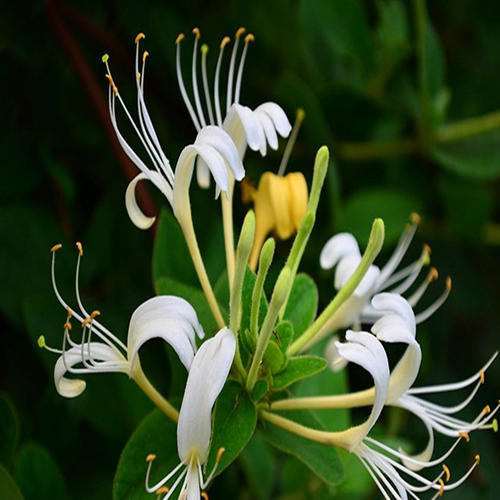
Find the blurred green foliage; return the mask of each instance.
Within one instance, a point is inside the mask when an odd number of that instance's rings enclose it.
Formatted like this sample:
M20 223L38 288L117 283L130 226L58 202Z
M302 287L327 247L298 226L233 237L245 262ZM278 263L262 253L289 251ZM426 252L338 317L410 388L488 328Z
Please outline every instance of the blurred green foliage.
M52 382L53 357L37 348L36 338L43 333L50 345L59 346L65 314L50 291L50 246L63 241L56 270L63 295L72 298L77 239L85 243L80 286L89 309L100 308L105 324L124 339L131 311L156 291L175 292L197 285L192 269L175 265L185 251L181 245L158 241L173 262L153 260L153 238L131 226L122 203L127 180L105 127L107 86L100 56L108 51L121 92L133 101L133 37L142 30L151 56L146 85L150 110L165 151L172 161L195 134L179 95L174 70L174 39L178 33L199 25L204 40L215 49L222 37L243 24L256 35L245 70L242 100L252 107L266 100L280 101L291 118L298 106L306 110L306 119L288 168L303 171L310 181L314 153L321 144L329 145L334 158L320 206L320 214L302 267L318 280L320 309L333 294L332 277L319 273L318 256L322 245L334 231L348 230L364 241L373 216L383 216L387 224L387 253L413 210L424 217L417 238L433 246L432 260L443 276L452 275L455 289L444 308L419 330L425 359L419 381L426 383L453 380L473 373L498 346L500 241L499 203L500 151L500 71L499 2L463 0L433 2L393 0L279 0L272 2L213 1L163 2L75 0L62 3L38 1L3 5L0 20L2 123L0 146L3 153L0 223L0 309L2 325L0 379L0 497L33 498L110 499L113 479L123 446L152 406L130 381L122 375L88 376L88 389L77 400L64 400L57 395ZM235 465L218 477L211 490L212 498L225 498L229 492L239 498L327 498L374 498L378 495L355 459L344 457L348 480L337 487L325 485L298 460L280 455L257 433ZM477 450L482 456L481 469L460 489L447 495L451 498L496 498L495 479L500 469L497 435L475 433L472 445L461 446L447 465L459 474ZM215 284L224 266L218 205L212 203L212 194L194 189L194 212L210 277ZM178 394L180 371L171 354L152 345L145 353L154 383L166 393ZM424 428L390 411L384 418L392 435L406 434L416 446L424 442ZM497 362L487 376L487 383L467 417L498 398L500 369ZM256 181L264 169L275 170L279 164L279 153L263 159L250 153L245 164L249 175ZM325 428L349 422L346 411L322 416ZM324 374L335 391L346 387L345 375ZM175 235L175 222L164 215L159 223ZM277 244L278 260L285 260L290 243ZM314 378L302 382L297 393L310 394ZM357 372L351 374L350 387L357 388L365 381ZM238 201L235 218L240 224L244 208ZM165 202L151 191L158 212ZM134 437L126 447L133 450Z

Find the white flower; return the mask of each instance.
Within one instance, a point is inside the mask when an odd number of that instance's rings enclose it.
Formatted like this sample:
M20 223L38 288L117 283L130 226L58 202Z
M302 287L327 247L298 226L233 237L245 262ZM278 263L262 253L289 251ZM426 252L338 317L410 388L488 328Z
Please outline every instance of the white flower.
M146 488L149 493L155 492L159 494L166 493L164 499L169 499L184 478L180 489L179 498L185 498L191 500L200 498L200 492L209 483L213 476L224 449L219 450L214 468L207 478L203 479L202 467L208 458L211 430L211 414L213 406L225 383L235 355L236 343L234 334L228 328L223 328L212 338L203 343L196 354L190 368L179 415L177 430L177 441L180 463L161 480L153 486L149 486L149 480L151 465L156 456L152 455L147 456L148 467L146 477ZM170 488L163 486L176 475L181 470Z
M380 313L369 304L375 294L387 290L392 293L403 294L415 283L423 267L429 263L430 248L424 245L421 255L416 261L401 269L397 270L410 245L420 219L418 215L412 214L412 224L405 229L392 255L382 268L372 265L352 294L327 323L318 339L336 329L353 326L359 330L362 323L372 323L380 317ZM337 290L341 289L355 271L361 259L361 255L357 241L351 233L339 233L328 240L322 250L320 257L320 264L323 269L329 269L336 266L334 285ZM449 294L451 287L451 279L447 278L445 291L434 303L416 316L417 325L431 316L444 302ZM437 278L437 271L432 267L427 276L417 288L407 299L411 306L415 307L425 292L429 284Z
M98 321L99 311L87 312L81 300L78 283L80 262L83 252L81 244L77 242L78 252L75 283L75 289L78 308L70 308L63 299L56 285L55 272L55 253L62 245L57 245L52 248L52 264L51 268L52 282L55 294L60 303L67 310L67 318L64 328L62 350L47 347L43 336L39 341L39 345L60 355L54 366L54 378L56 389L60 395L70 398L78 396L85 390L86 384L84 380L66 377L67 373L78 375L94 373L115 372L122 372L135 379L143 376L137 353L144 343L154 338L160 338L166 341L176 352L184 366L189 370L196 352L195 336L204 338L204 332L199 322L195 311L186 300L175 296L160 296L151 298L139 306L131 316L126 344ZM82 325L81 339L75 340L71 336L72 326L70 320L74 316Z
M188 193L195 159L199 156L205 166L207 178L210 171L217 185L217 194L221 191L228 193L229 185L229 171L235 179L240 180L244 177L244 169L233 141L222 128L210 125L199 128L195 142L182 151L174 171L162 148L145 103L144 94L145 64L148 54L147 50L142 56L142 65L139 69L139 42L145 36L141 33L135 38L136 46L135 69L136 79L138 124L133 118L125 104L112 77L108 62L108 55L102 57L108 71L107 76L110 84L108 92L109 110L111 121L119 142L126 154L141 172L130 182L126 192L126 207L131 219L138 228L146 229L154 223L155 218L145 216L138 206L135 196L135 187L140 180L150 180L165 196L176 213L180 210L175 204L176 192ZM128 143L119 129L116 114L116 103L117 99L130 123L137 134L149 158L152 168L148 167Z
M372 410L367 420L362 424L339 433L332 433L332 442L347 449L358 457L370 474L385 498L408 499L408 494L414 498L418 498L416 494L432 489L436 491L435 498L447 490L453 489L463 483L480 461L477 455L475 462L463 476L455 482L445 485L443 477L449 480L449 469L443 465L443 470L435 479L430 480L415 472L415 469L434 466L442 463L452 451L454 446L443 456L432 461L426 460L421 457L409 457L400 453L368 436L369 432L377 420L383 408L384 404L390 396L391 387L387 357L383 348L379 341L369 333L348 331L346 335L347 343L338 343L337 347L340 355L349 361L358 364L368 371L374 380L374 390ZM402 459L403 464L395 460L392 456ZM384 332L389 335L390 327Z
M283 137L288 137L292 127L282 108L274 102L266 102L253 109L240 104L240 95L243 72L249 43L254 41L254 35L248 34L244 39L244 44L236 75L236 62L241 35L245 33L245 28L239 28L236 33L228 71L225 112L221 110L221 95L219 91L220 74L225 46L231 41L229 37L224 37L221 43L215 73L213 91L213 102L210 94L206 66L206 60L208 49L207 45L201 46L201 71L205 101L206 115L203 109L198 84L197 52L200 33L199 28L193 28L193 34L195 35L192 62L192 84L195 106L193 106L185 88L180 61L180 48L184 35L179 35L176 41L177 48L176 61L177 76L181 93L196 130L199 131L208 125L216 125L224 129L232 138L240 156L243 160L247 145L254 151L260 151L263 157L267 151L267 143L275 151L278 147L278 141L277 134ZM198 161L197 170L197 179L200 187L209 187L208 171L203 161Z

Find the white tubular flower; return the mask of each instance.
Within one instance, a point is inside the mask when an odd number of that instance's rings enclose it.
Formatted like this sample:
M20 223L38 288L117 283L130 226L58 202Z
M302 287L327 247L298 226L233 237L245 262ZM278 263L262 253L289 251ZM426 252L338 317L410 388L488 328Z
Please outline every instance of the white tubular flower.
M183 479L178 498L195 499L200 499L201 491L206 487L214 475L224 449L218 450L216 465L204 481L202 467L208 458L211 430L211 414L213 406L225 383L235 355L236 343L234 334L228 328L223 328L212 338L203 343L196 354L190 368L179 416L177 431L177 441L180 463L161 480L153 486L149 486L150 470L156 456L150 454L147 458L148 466L145 483L148 493L156 492L159 496L165 492L164 500L172 496ZM170 488L164 486L178 474Z
M387 291L402 295L414 284L423 268L430 260L430 248L425 244L419 258L409 265L401 269L397 270L413 239L420 217L416 214L411 214L412 223L404 231L392 255L382 268L372 265L352 295L339 309L326 325L322 336L336 329L354 326L358 330L363 323L373 323L381 316L380 312L370 306L370 302L373 296L383 291ZM357 267L361 259L361 255L357 241L351 233L339 233L328 240L323 249L320 256L320 264L323 269L329 269L336 266L334 285L338 291L346 283ZM416 306L431 282L437 279L438 274L436 268L431 268L426 277L412 294L406 298L412 307ZM446 300L451 289L451 279L447 278L445 291L434 303L416 316L416 323L419 324L431 316Z
M138 307L133 313L130 321L126 345L115 335L96 319L100 314L99 310L88 313L82 302L79 291L79 270L83 249L81 244L77 243L78 253L75 282L75 289L78 308L70 308L58 290L55 277L55 254L61 247L60 243L52 248L52 263L51 267L52 283L56 297L67 313L61 350L46 346L44 337L40 337L38 345L60 355L54 367L54 379L56 388L59 394L68 398L76 397L84 391L86 386L85 381L66 377L67 373L78 375L94 373L119 372L127 374L132 378L143 375L137 353L145 342L154 338L160 338L166 341L176 352L184 366L189 370L196 352L195 336L204 338L204 332L198 320L196 313L190 304L182 298L174 296L160 296L149 299ZM81 340L74 340L70 333L72 329L71 320L72 316L82 324Z
M198 85L197 53L200 36L199 28L194 28L193 33L195 37L192 62L192 84L195 106L193 106L185 87L182 72L180 58L180 43L184 38L183 34L179 35L176 41L177 49L177 77L183 99L197 131L208 125L216 125L224 129L233 139L241 159L243 159L247 145L253 150L258 151L265 157L268 144L275 151L278 147L278 134L285 139L289 135L292 127L282 108L274 102L267 102L258 106L254 110L240 103L240 95L243 72L249 43L254 41L253 34L247 34L244 39L244 44L236 73L236 62L240 40L246 30L242 27L237 30L229 64L225 112L221 110L221 96L219 92L219 82L224 50L231 39L227 36L222 39L216 67L213 90L213 102L210 93L207 74L206 61L208 45L201 45L201 72L205 101L206 115L204 111ZM209 178L204 161L198 161L197 168L197 179L201 187L209 187Z
M442 463L452 451L453 447L443 456L433 461L421 461L414 457L408 457L373 439L367 435L377 420L390 393L390 383L388 361L383 347L376 338L365 332L356 332L348 331L346 335L347 343L338 343L337 347L340 355L350 362L356 363L368 371L374 380L374 394L372 410L367 420L362 424L342 432L332 434L332 442L344 447L357 456L368 471L383 495L385 499L407 499L409 495L414 498L418 498L417 494L430 490L436 491L435 498L447 490L453 489L462 484L472 472L479 462L479 456L476 456L475 462L463 476L455 482L450 484L445 484L443 477L448 481L450 476L449 469L444 465L440 474L435 479L430 480L415 472L415 468L430 467ZM393 338L405 338L407 332L402 334L394 334ZM387 329L384 333L390 336L391 325L387 325ZM403 464L392 457L394 456L403 460ZM377 448L384 450L379 452Z
M124 151L141 172L131 181L126 192L126 207L133 224L142 229L147 229L154 223L155 218L144 215L138 206L135 195L135 188L140 180L149 180L163 193L175 211L174 200L174 192L177 188L188 191L192 176L176 176L167 157L162 148L146 106L144 95L145 63L149 54L146 50L142 55L142 64L139 68L139 48L140 42L145 36L141 32L135 39L136 47L135 68L137 95L137 106L138 124L133 118L121 96L111 74L107 55L102 57L107 69L107 77L110 83L108 92L109 110L110 118L118 140ZM241 180L244 175L244 169L232 139L222 128L205 125L201 128L197 128L198 134L194 143L190 147L203 161L206 171L207 179L211 171L217 187L217 194L221 191L228 192L229 180L229 171L236 180ZM128 120L137 134L149 158L151 169L130 146L119 129L116 114L116 99L122 108ZM188 183L182 186L177 185L183 181Z

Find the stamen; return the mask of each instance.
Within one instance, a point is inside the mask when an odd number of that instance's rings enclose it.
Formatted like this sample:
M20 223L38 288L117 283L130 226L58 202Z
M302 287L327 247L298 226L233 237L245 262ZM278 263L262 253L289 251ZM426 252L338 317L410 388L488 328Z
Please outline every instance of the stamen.
M90 317L92 320L96 318L95 317L99 316L101 314L99 310L95 310L91 313Z
M57 251L62 248L62 243L61 245L60 243L55 245L49 250L53 253Z
M146 59L149 55L149 52L148 51L144 51L142 58L143 64L145 63Z
M205 500L209 500L209 497L207 493L205 492L207 491L203 491L202 493L201 491L201 497Z
M37 340L37 345L38 343L39 348L42 348L50 352L57 354L62 354L62 350L53 348L47 345L46 342L44 335L40 335Z
M178 45L185 37L186 36L182 33L180 33L177 37L175 41L175 44Z
M195 36L194 46L193 46L192 69L192 82L194 97L199 119L202 127L206 127L206 123L201 105L199 94L197 76L197 52L198 42L201 36L199 28L194 28L192 31Z
M444 493L444 481L441 479L439 479L438 483L439 481L440 485L439 496L442 496Z
M483 414L487 414L491 413L491 409L489 405L487 405L483 408L482 412ZM483 383L483 380L482 381Z
M216 463L219 463L225 451L226 451L224 447L220 447L218 451L216 457Z
M68 306L67 308L67 312L68 314L67 319L69 320L72 316L73 315L72 311Z
M447 465L446 464L442 464L442 467L445 473L446 477L446 482L448 482L450 478L450 471Z
M230 42L230 38L226 35L221 41L219 54L216 67L214 86L214 96L215 108L217 119L217 124L222 127L222 120L220 107L219 90L219 79L220 71L224 49L225 46Z
M141 39L145 39L145 34L141 32L137 34L135 38L135 44L138 44Z
M82 328L85 328L92 320L93 319L89 316L90 317L85 318L81 324Z
M83 257L83 248L81 242L77 241L79 242L76 242L76 246L81 257L82 255Z
M421 223L421 217L418 213L414 212L410 214L410 218L411 222L412 222L418 225L419 224Z
M196 39L200 39L201 35L199 28L195 27L194 29L193 27L192 33L195 35Z
M470 442L470 437L468 433L464 431L457 432L460 437L464 439L468 442Z
M155 460L156 459L156 455L154 454L148 454L146 458L146 462L149 463Z
M209 91L207 74L206 63L206 59L209 48L205 43L201 47L202 59L201 63L202 69L202 78L204 90L206 104L208 111L210 122L213 126L215 124L212 106Z
M239 43L239 39L242 34L247 30L241 26L236 32L235 37L235 43L233 47L230 63L228 76L228 80L226 102L226 114L230 108L233 103L232 99L233 81L234 72L236 55Z
M234 102L239 103L241 85L243 70L246 58L248 47L249 42L254 42L255 39L254 35L250 33L245 37L244 41L245 43L240 62L236 82L235 93L235 97Z
M485 380L485 375L483 370L479 370L481 371L479 372L481 384L484 384Z
M439 274L437 269L434 267L432 267L429 271L428 276L427 274L426 280L430 283L438 279Z
M423 311L421 313L417 314L415 318L416 324L420 324L434 314L441 306L445 302L448 297L451 290L452 284L451 278L448 276L446 279L446 288L442 294L433 304Z
M169 492L169 488L166 486L162 486L155 491L156 495L160 495L165 494Z
M478 466L480 462L480 456L481 455L477 454L475 456L475 461Z
M492 420L491 426L492 430L496 433L498 432L498 422L496 418Z
M302 108L298 108L296 112L296 118L289 138L278 170L277 175L279 176L283 176L286 170L287 165L297 138L300 127L305 117L305 113Z
M200 480L201 486L201 488L205 488L210 482L214 476L217 468L222 457L225 451L225 447L221 447L218 451L216 456L216 460L214 466L212 470L204 482Z
M70 330L72 329L72 327L71 323L67 322L63 325L63 328Z

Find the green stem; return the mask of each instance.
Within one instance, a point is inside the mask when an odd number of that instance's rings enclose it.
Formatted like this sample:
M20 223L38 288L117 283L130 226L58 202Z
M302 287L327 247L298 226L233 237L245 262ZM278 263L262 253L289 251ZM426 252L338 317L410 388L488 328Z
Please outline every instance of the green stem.
M176 408L175 408L158 392L145 375L137 357L132 374L132 378L139 387L160 410L169 418L175 422L178 421L179 414Z
M436 134L436 141L443 143L451 142L493 130L500 127L500 111L495 111L484 115L459 121L454 123L450 123L441 127Z
M368 244L361 260L357 268L344 286L339 291L327 307L323 311L319 317L314 321L304 333L291 344L287 350L287 355L290 357L298 352L315 337L322 327L339 308L352 294L366 273L380 251L384 240L384 224L382 219L376 218L373 223Z
M290 269L285 266L280 273L276 282L267 312L260 331L255 352L252 361L248 375L246 386L249 392L253 389L257 379L258 371L264 356L265 351L270 340L275 323L280 309L286 297L289 286L291 275Z
M269 238L264 244L260 254L258 270L252 294L252 299L250 321L250 330L251 334L255 339L257 338L258 322L263 286L274 255L275 246L275 242L273 238Z
M223 225L226 260L228 278L229 288L231 290L233 280L235 263L234 241L233 220L233 202L234 180L231 180L231 186L228 192L228 198L223 192L221 195L221 201Z

